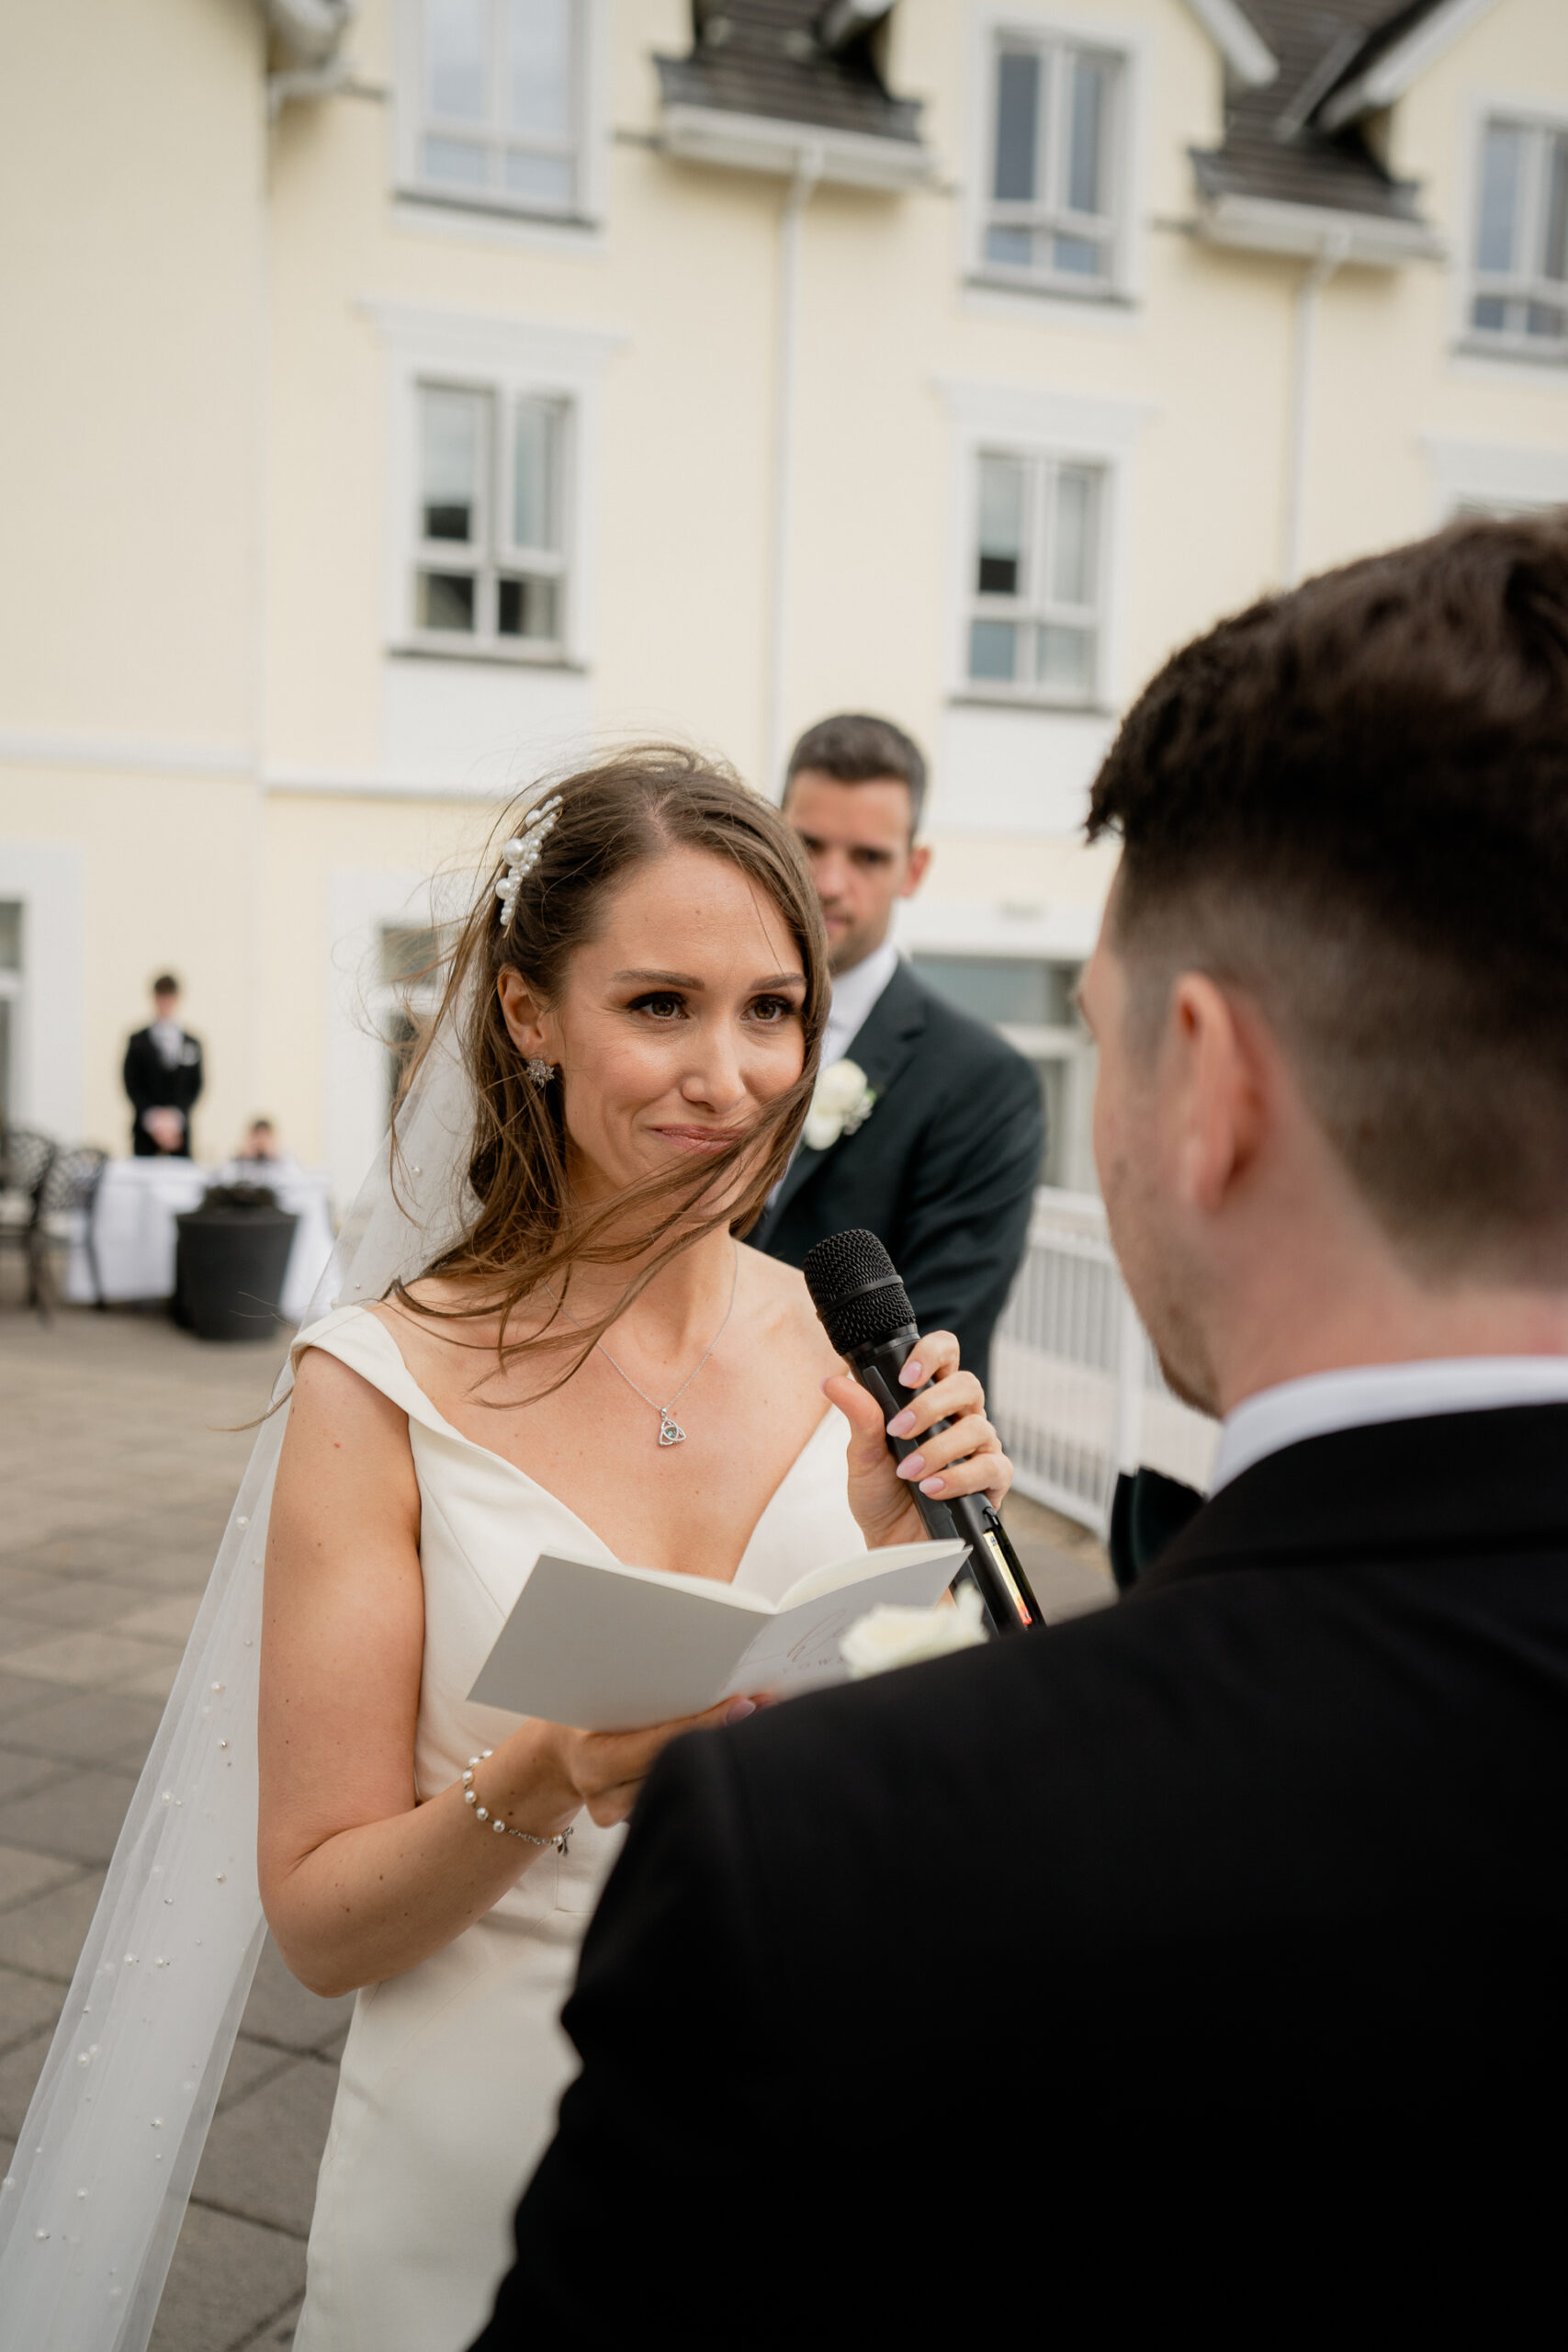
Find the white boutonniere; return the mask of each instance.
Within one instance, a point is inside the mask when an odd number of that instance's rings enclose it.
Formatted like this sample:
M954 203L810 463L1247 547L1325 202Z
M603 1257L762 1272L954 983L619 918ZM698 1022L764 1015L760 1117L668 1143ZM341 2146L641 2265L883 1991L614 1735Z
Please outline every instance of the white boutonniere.
M855 1622L840 1638L840 1651L852 1680L986 1642L979 1592L966 1585L953 1596L954 1605L941 1601L930 1608L881 1604Z
M877 1096L868 1084L863 1071L852 1059L843 1058L820 1071L802 1132L806 1146L819 1152L828 1149L843 1136L854 1133L870 1114Z

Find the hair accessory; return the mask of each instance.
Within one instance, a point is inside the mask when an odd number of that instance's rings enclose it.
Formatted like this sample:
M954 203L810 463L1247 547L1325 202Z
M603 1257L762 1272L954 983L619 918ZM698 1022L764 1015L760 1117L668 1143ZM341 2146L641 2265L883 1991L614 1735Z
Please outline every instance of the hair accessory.
M536 1057L530 1058L525 1065L526 1075L536 1086L542 1091L549 1082L555 1073L555 1067L543 1057Z
M475 1769L494 1752L488 1748L470 1758L461 1778L466 1804L475 1809L475 1816L479 1824L488 1826L494 1834L504 1834L539 1848L554 1847L561 1857L566 1857L572 1830L571 1825L554 1836L543 1837L513 1828L497 1817L492 1817L479 1799L473 1784Z
M534 808L525 818L521 834L503 843L503 854L508 862L507 874L496 884L496 895L501 903L500 922L503 929L510 924L521 883L537 864L544 842L557 821L562 803L558 793Z

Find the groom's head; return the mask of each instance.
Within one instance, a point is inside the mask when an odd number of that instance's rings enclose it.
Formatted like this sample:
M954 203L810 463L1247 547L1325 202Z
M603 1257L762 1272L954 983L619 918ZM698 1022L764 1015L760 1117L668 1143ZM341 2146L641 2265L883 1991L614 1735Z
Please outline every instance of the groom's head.
M1551 1345L1545 1302L1568 1302L1568 516L1461 524L1430 540L1345 568L1227 621L1172 659L1130 712L1092 791L1089 834L1119 833L1123 854L1083 1000L1101 1049L1095 1146L1113 1234L1137 1302L1178 1386L1214 1409L1273 1379L1341 1362Z

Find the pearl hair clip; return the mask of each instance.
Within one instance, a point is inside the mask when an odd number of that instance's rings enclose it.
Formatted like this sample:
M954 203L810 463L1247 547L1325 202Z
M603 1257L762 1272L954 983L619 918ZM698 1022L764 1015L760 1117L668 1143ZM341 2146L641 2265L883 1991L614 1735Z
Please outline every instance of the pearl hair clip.
M501 903L500 922L503 929L510 925L521 883L538 863L544 842L557 821L562 805L558 793L533 808L525 819L521 834L505 842L502 854L508 862L507 875L496 884L496 895Z

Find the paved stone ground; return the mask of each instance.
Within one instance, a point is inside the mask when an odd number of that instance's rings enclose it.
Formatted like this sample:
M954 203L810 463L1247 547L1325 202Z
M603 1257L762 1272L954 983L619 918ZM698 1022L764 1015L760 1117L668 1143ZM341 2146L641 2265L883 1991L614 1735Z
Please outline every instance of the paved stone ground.
M0 2157L10 2154L137 1775L163 1710L253 1436L226 1430L265 1407L283 1342L205 1347L156 1315L67 1311L47 1330L17 1307L12 1269L0 1294ZM152 2338L153 2352L231 2352L292 2343L314 2183L351 2003L321 2001L294 1983L269 1944L247 2010ZM1009 1507L1009 1524L1048 1616L1065 1617L1111 1597L1102 1552L1080 1529L1021 1500Z

